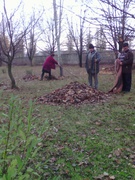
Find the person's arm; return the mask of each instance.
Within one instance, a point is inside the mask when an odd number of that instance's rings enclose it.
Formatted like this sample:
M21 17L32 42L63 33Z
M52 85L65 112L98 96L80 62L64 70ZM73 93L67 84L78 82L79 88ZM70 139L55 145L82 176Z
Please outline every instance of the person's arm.
M63 67L59 64L58 62L58 66L61 67Z
M51 59L52 63L57 64L58 66L58 62L52 57Z
M60 67L62 66L53 58L53 62L59 66Z
M85 64L85 68L88 73L88 53L86 56Z
M99 53L97 51L96 53L96 57L95 62L98 63L101 61L101 57Z

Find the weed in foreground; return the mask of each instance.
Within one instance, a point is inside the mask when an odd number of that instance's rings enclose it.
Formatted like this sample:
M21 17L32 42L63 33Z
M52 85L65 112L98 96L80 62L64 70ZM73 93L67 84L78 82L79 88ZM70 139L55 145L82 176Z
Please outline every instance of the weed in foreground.
M4 112L1 113L2 117L0 123L0 132L1 136L0 141L1 146L0 157L0 176L2 180L21 179L29 179L30 176L37 177L37 180L39 175L35 172L33 170L29 165L30 161L32 161L32 159L37 153L39 149L37 145L40 141L40 139L33 133L33 123L34 119L32 115L33 111L33 106L31 101L29 104L28 109L26 109L22 106L22 102L16 97L12 96L9 100L8 104L6 105L3 104L3 108Z

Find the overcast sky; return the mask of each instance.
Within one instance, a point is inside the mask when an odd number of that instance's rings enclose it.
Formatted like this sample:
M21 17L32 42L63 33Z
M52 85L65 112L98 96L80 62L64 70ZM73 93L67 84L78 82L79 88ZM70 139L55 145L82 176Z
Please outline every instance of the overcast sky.
M45 9L45 16L47 17L51 16L53 19L53 4L52 6L53 0L22 0L23 6L24 4L25 16L28 18L34 8L34 11L35 13L39 11L40 10L42 11L43 6ZM64 12L63 16L64 16L66 22L66 17L68 16L70 21L71 19L74 23L75 25L78 21L78 30L79 28L79 24L80 20L79 16L81 16L81 9L82 11L82 18L83 16L83 11L84 11L86 6L82 2L82 0L64 0ZM19 4L21 0L11 0L12 3L9 3L9 0L5 0L6 2L6 6L9 14L10 10L14 10ZM85 26L90 26L90 23L86 23ZM90 6L92 6L92 0L88 0L90 1ZM96 3L96 0L94 0L94 4L93 7ZM91 30L94 31L91 33L95 33L95 29ZM2 1L4 0L0 0L1 5L2 3ZM60 0L56 0L57 3Z

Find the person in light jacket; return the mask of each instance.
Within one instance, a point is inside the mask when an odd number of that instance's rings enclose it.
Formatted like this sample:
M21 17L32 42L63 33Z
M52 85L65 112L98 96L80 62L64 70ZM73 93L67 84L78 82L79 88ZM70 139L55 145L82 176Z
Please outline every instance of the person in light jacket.
M85 66L88 76L88 82L90 86L96 89L98 89L98 77L99 69L99 65L100 59L101 61L100 55L94 48L93 44L89 44L89 51L86 56L86 59ZM94 79L94 84L93 82Z

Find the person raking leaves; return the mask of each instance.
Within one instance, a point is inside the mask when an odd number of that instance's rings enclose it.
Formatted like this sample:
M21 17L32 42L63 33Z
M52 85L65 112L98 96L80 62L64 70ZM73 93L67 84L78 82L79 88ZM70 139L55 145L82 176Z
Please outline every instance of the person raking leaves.
M50 54L46 59L43 64L42 69L41 79L40 79L42 82L45 73L48 73L49 74L48 79L52 79L51 73L51 69L55 69L57 67L55 65L57 64L60 68L61 66L60 65L54 58L55 55L53 51L51 51Z

